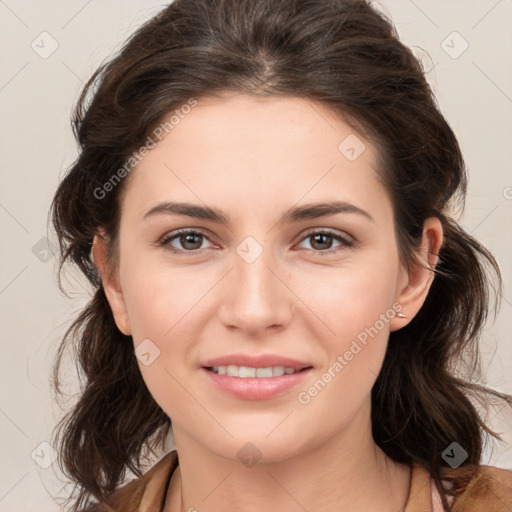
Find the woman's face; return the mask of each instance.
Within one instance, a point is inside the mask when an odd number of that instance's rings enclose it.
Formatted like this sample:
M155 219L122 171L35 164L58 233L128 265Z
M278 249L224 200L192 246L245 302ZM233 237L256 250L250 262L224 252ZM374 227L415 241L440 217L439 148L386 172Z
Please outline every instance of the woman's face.
M349 431L356 437L369 429L370 392L382 365L390 330L402 327L407 321L395 316L410 278L399 262L391 201L375 172L376 149L323 107L300 98L259 98L237 95L215 100L201 100L132 171L122 201L119 243L118 281L103 281L120 330L132 335L142 375L153 397L172 420L176 441L188 439L217 454L234 459L249 450L269 461L292 456ZM171 210L170 204L187 203L191 216ZM231 375L214 374L210 366L229 366ZM338 212L314 207L319 204L338 202ZM235 377L236 372L255 373L266 377ZM281 367L304 371L283 376ZM178 229L188 229L192 234L173 237ZM404 301L404 314L413 315Z

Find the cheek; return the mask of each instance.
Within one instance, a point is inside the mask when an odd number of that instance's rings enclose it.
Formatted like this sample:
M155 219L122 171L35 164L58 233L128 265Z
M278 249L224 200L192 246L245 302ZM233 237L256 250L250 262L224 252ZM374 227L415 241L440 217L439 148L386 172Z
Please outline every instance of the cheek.
M382 265L382 262L373 261L359 265L353 265L326 273L322 276L318 275L310 282L309 286L303 287L302 294L304 301L314 312L318 312L318 316L326 325L335 339L342 340L354 337L366 328L374 325L383 314L393 315L394 311L391 307L395 300L397 274L394 270L393 262L389 261L387 265Z
M190 273L174 272L168 268L158 268L148 260L147 264L141 259L130 266L127 261L123 282L123 290L126 306L135 343L145 338L153 338L162 340L171 335L174 328L181 320L187 318L193 311L187 313L198 299L198 287L194 285L194 276Z
M191 309L197 298L198 290L190 286L190 279L183 278L171 272L152 272L146 267L143 275L135 271L131 273L126 285L127 306L135 349L140 354L145 352L150 354L148 362L138 355L138 364L144 381L154 400L171 417L176 418L188 417L188 410L193 410L194 404L183 389L183 384L189 378L187 365L189 342L186 332L188 322L193 321L195 309Z
M356 295L360 290L356 283L357 279L353 276L353 296L349 293L352 289L347 279L345 291L339 294L335 300L325 302L322 312L330 329L319 328L314 336L325 353L322 366L310 388L301 389L303 394L298 397L299 403L306 404L328 423L342 428L355 416L368 397L380 371L386 352L389 335L389 320L394 316L394 311L390 306L390 294L387 287L368 287L366 293Z
M329 352L341 350L367 328L371 328L394 301L396 278L394 269L393 251L388 249L387 253L381 250L347 258L338 268L309 265L303 268L296 268L286 276L287 284L299 300L285 293L282 298L296 303L297 323L308 322L306 328L315 331L315 337L332 346ZM222 273L212 269L198 273L197 269L174 268L152 261L149 257L131 252L125 259L121 274L125 299L135 344L147 338L158 340L159 345L194 325L200 325L199 316L216 314L210 309L220 306L214 302L214 294L207 293L218 284L219 277ZM202 307L201 299L209 296ZM234 283L223 283L229 287Z
M307 289L308 304L313 311L318 311L321 322L317 322L316 337L323 342L327 355L323 370L327 373L320 380L332 382L332 393L325 393L324 400L343 400L349 402L369 393L381 368L386 351L389 334L389 323L396 313L392 306L395 301L395 294L397 274L395 262L391 256L387 258L381 254L379 258L360 266L354 265L349 269L342 269L315 282L315 286ZM347 396L347 389L352 390Z

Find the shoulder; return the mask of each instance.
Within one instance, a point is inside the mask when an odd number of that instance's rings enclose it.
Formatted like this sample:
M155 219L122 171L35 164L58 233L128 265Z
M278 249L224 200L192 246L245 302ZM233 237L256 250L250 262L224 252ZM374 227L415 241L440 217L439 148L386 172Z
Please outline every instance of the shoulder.
M174 450L165 455L152 466L147 472L143 474L141 479L133 479L116 490L109 498L106 502L92 504L81 512L138 512L142 506L145 510L159 511L163 507L169 482L173 472L178 464L177 452Z
M447 488L451 488L454 496L453 500L452 512L499 512L512 510L512 471L506 469L485 465L479 466L466 466L454 469L445 467L441 471L442 478L447 484Z

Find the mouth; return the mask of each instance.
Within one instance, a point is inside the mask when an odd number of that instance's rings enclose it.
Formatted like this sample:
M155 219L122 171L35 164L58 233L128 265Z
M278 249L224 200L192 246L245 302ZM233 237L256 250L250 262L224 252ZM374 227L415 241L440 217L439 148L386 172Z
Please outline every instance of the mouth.
M226 375L231 377L244 378L270 378L281 377L284 375L291 375L299 373L312 368L312 366L307 366L300 368L296 368L288 366L278 366L258 367L231 365L221 365L217 366L210 366L204 367L206 370L218 375Z
M238 400L269 400L286 394L304 383L314 370L311 364L284 357L270 354L266 354L257 356L245 354L234 354L204 361L201 368L207 380L208 386L215 390Z

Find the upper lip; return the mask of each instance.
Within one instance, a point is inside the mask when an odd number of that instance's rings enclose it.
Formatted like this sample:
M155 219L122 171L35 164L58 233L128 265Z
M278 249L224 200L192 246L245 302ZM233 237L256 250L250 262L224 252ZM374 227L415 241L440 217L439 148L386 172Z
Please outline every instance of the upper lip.
M261 368L280 366L291 368L295 370L299 370L313 366L311 364L286 357L270 354L264 354L256 356L245 354L231 354L229 355L221 356L216 358L210 359L202 363L202 367L212 367L234 365Z

